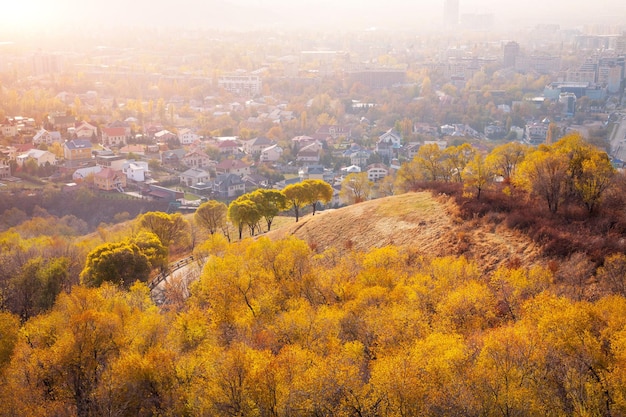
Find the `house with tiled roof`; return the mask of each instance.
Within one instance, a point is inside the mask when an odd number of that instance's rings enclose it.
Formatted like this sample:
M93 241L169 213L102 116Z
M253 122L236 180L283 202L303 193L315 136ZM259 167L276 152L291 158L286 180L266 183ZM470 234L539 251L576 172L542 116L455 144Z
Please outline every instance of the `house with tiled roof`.
M245 184L240 176L233 174L222 174L217 176L213 183L213 191L219 198L226 199L234 198L244 194L245 192Z
M123 192L123 187L126 187L126 176L123 172L115 170L111 168L104 168L97 172L94 176L94 185L100 190L107 191L111 191L115 190L118 191Z
M186 128L184 128L178 131L178 138L181 144L184 145L190 145L199 140L200 136L195 133L190 129Z
M92 144L90 140L84 139L75 139L64 142L63 148L65 160L71 162L82 162L91 160L92 154Z
M211 177L209 172L199 168L190 168L184 172L179 175L180 183L188 187L195 186L200 183L208 183Z
M74 128L74 134L76 138L85 139L91 139L97 137L97 127L85 121L80 121L82 122L78 122Z
M16 161L18 166L24 166L28 160L34 160L38 166L52 165L56 165L57 161L56 157L52 152L36 149L30 149L30 150L16 157Z
M389 175L389 168L385 165L380 163L376 163L368 166L366 170L368 176L368 180L375 182Z
M156 132L154 135L155 140L158 142L166 142L169 140L178 139L178 136L174 133L168 130L163 130Z
M262 150L275 144L276 142L264 136L260 136L253 139L242 142L243 151L249 155L260 155Z
M102 130L102 145L109 147L121 147L127 145L127 138L126 131L124 127L103 127Z
M48 120L54 129L61 130L65 130L74 127L76 123L76 117L72 115L48 115Z
M304 147L299 150L296 156L296 161L306 163L319 163L321 155L322 146L320 142L316 141Z
M63 141L62 137L60 132L56 131L48 131L42 128L37 132L33 138L32 142L36 145L44 144L49 146L53 143L62 143Z
M217 164L215 167L216 172L218 175L223 174L233 174L241 176L250 174L250 165L240 160L234 159L226 159Z
M18 125L13 120L9 120L7 119L2 123L0 123L0 136L6 137L7 138L16 136L18 133Z
M240 146L238 142L234 140L224 140L226 141L222 141L218 142L217 146L220 153L220 154L225 155L235 155L239 153L239 148Z
M281 147L276 144L262 150L260 157L260 162L275 162L279 160L282 156L284 151Z
M217 163L210 158L206 153L199 150L194 150L184 155L182 159L182 163L186 166L192 168L208 168L213 169Z
M168 150L161 152L161 163L165 165L169 165L171 166L181 164L184 157L188 152L184 149L181 148L179 149Z

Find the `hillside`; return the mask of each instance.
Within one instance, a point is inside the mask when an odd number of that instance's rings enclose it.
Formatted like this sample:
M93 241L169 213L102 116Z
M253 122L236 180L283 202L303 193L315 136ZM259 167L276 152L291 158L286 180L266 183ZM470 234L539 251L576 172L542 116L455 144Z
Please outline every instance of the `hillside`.
M531 265L537 262L541 256L540 248L529 238L519 231L509 229L503 224L495 225L480 219L465 221L458 216L458 209L453 200L446 197L434 197L428 192L417 192L377 199L346 207L319 212L314 216L309 215L301 218L299 222L286 225L267 234L272 239L293 235L305 241L316 250L321 251L333 246L341 252L352 250L366 251L371 248L389 245L408 247L424 255L431 256L463 255L477 262L483 270L491 270L503 263L509 262L514 259L525 265Z

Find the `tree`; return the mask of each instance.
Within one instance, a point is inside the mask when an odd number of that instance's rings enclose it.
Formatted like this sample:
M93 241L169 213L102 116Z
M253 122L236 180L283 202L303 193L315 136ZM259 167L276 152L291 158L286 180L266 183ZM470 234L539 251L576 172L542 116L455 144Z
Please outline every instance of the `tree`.
M228 208L225 204L214 200L210 200L200 205L194 214L194 219L196 223L208 230L211 235L212 235L222 228L226 220Z
M445 149L443 153L444 177L446 179L450 177L451 178L458 182L463 182L463 177L462 175L466 165L473 158L475 151L470 144L466 143L456 146L451 146Z
M99 246L90 252L87 257L84 268L80 275L82 283L91 287L100 287L104 282L108 282L118 285L128 287L137 280L147 282L150 275L151 266L147 256L143 253L136 244L127 241L114 243L107 243Z
M187 221L180 213L169 214L162 212L148 212L138 217L137 222L143 228L157 235L163 245L167 248L169 248L173 242L178 242L187 236L187 232L189 225Z
M340 197L348 204L354 204L365 201L369 198L374 184L368 178L367 172L360 173L355 173L349 174L341 183Z
M494 148L487 156L487 163L492 166L495 172L494 173L503 177L507 182L514 174L519 164L524 160L525 156L528 151L528 147L518 142L511 142Z
M481 191L489 184L493 177L493 172L491 167L487 162L484 155L480 153L476 153L471 161L464 167L465 187L477 189L476 198L480 200Z
M437 181L445 178L442 163L442 152L437 144L426 144L419 147L415 160L423 172L426 180Z
M228 210L228 218L238 229L240 241L242 238L243 227L247 225L250 231L250 235L253 236L257 225L261 217L260 211L255 202L250 199L248 195L244 195L230 203Z
M575 179L574 185L583 203L587 209L589 214L593 213L597 206L600 202L604 193L612 183L612 179L615 174L615 170L612 165L606 153L601 153L595 152L589 158L582 162L582 171L579 177Z
M300 209L309 201L306 188L302 183L296 183L289 185L283 189L283 193L287 199L290 208L293 208L297 223L299 219Z
M545 200L551 213L556 213L563 197L568 171L568 162L564 154L556 153L547 147L543 147L528 155L524 161L520 164L517 174L514 178L514 183Z
M333 193L333 188L326 181L320 180L310 180L312 179L303 181L303 186L305 187L307 195L307 202L312 208L312 215L314 215L316 211L317 204L320 202L327 203L332 199Z
M261 217L265 219L267 226L267 230L270 231L274 217L281 211L285 210L288 204L286 196L281 191L270 189L259 189L250 194L250 199L256 203Z

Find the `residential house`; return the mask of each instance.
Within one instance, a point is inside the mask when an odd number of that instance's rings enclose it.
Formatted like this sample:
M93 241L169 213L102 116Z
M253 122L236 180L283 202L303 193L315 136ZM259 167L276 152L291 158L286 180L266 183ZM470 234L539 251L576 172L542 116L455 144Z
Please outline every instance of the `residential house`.
M260 157L260 162L275 162L279 160L282 156L284 151L281 147L276 144L262 150Z
M179 175L180 183L188 187L195 186L198 184L201 184L209 182L211 177L209 172L199 168L190 168L184 172Z
M214 168L216 164L207 154L199 150L195 150L183 155L182 162L185 166L193 168Z
M310 165L302 168L298 173L301 181L308 180L308 179L315 180L326 180L326 172L323 166L319 165Z
M232 174L219 174L213 182L213 190L219 198L228 199L237 197L245 193L245 184L240 176Z
M353 166L354 165L361 167L364 167L368 162L371 156L371 152L367 150L359 150L352 152L349 154L350 162Z
M408 143L402 150L403 155L409 160L411 160L416 156L419 151L421 144L419 143Z
M178 138L181 144L184 145L190 145L200 139L200 136L194 133L191 129L186 128L182 128L178 133Z
M239 144L237 141L233 140L226 140L218 142L217 146L220 154L225 155L235 155L239 153Z
M178 136L174 133L171 132L167 130L162 130L156 133L155 132L154 137L157 142L161 142L164 143L170 140L178 139Z
M7 137L7 138L16 136L18 133L18 124L11 120L6 119L3 123L0 123L0 136Z
M56 165L57 162L56 157L52 152L35 149L31 149L25 153L20 155L16 157L16 161L18 166L23 166L29 160L35 160L38 166L52 165Z
M316 141L304 147L299 150L296 156L296 161L304 163L312 163L316 164L319 163L321 155L322 145L319 141Z
M392 128L387 131L381 135L380 135L378 139L378 143L391 143L396 150L402 146L402 139L401 134Z
M121 127L103 127L102 130L102 145L109 147L121 147L127 145L127 139L126 132L125 128Z
M183 158L188 152L183 148L179 149L169 150L161 152L161 160L162 164L167 165L174 166L182 163Z
M83 162L91 160L92 154L92 144L90 140L82 139L73 139L65 142L63 147L65 160L71 164Z
M149 167L148 162L142 161L128 160L123 164L122 168L122 172L126 175L127 179L136 182L145 182L148 176L149 172Z
M115 155L111 154L109 155L106 154L102 155L97 155L95 159L96 159L96 164L104 168L110 168L117 171L122 171L122 169L127 160L124 156L120 155Z
M92 125L88 122L82 121L75 126L74 130L74 134L76 138L85 139L91 139L97 137L97 127Z
M341 137L350 139L351 135L351 129L349 126L333 125L321 125L314 134L314 138L319 140L326 141L330 139L335 140Z
M72 115L48 115L48 120L55 130L66 130L75 126L76 122L76 117Z
M86 178L90 176L94 176L103 169L101 166L95 165L97 166L94 166L82 168L77 169L72 175L72 180L76 182L80 182L85 180Z
M133 154L141 156L144 156L146 152L146 145L136 144L134 145L128 145L124 146L119 150L120 154L122 154L127 155L132 153Z
M396 152L397 148L395 146L392 142L377 142L375 149L375 153L385 160L389 161L396 156Z
M268 179L261 175L255 174L248 175L244 175L241 180L244 182L246 190L251 191L260 188L266 188L270 185Z
M50 145L55 142L60 143L64 142L59 131L48 131L45 129L40 129L35 135L32 142L36 145L44 144L46 145Z
M215 168L217 175L224 174L233 174L241 176L250 174L250 165L240 160L234 159L226 159L216 165Z
M389 169L383 164L378 163L367 166L368 181L377 181L383 178L389 174Z
M352 165L347 167L341 168L341 172L346 175L353 173L359 173L362 171L360 166L356 165Z
M534 123L526 125L525 141L532 145L536 145L544 143L546 141L549 129L549 120L545 120L540 123Z
M303 149L302 148L315 142L317 140L313 138L314 137L303 135L299 136L297 136L291 139L293 145L299 149Z
M260 155L263 150L264 149L271 146L275 144L274 141L264 136L260 136L251 140L243 141L242 144L243 150L246 154L251 155Z
M117 120L107 125L107 127L112 128L122 128L127 139L130 139L132 135L131 130L131 125L125 121L123 121Z
M104 168L97 172L94 176L94 185L100 190L107 191L111 191L115 190L123 193L123 189L126 185L126 177L123 172L119 171L109 168Z
M0 161L0 180L5 179L7 179L11 177L11 170L10 165L6 164L5 161Z

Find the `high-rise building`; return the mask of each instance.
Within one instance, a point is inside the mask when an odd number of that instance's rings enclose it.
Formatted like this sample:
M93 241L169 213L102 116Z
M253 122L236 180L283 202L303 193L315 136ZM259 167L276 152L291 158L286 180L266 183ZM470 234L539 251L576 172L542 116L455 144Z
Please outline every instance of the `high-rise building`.
M454 27L458 25L459 21L459 0L445 0L444 7L444 26L449 27Z
M515 67L516 59L520 52L520 46L516 41L511 41L504 45L503 50L503 66L506 68L511 67Z

